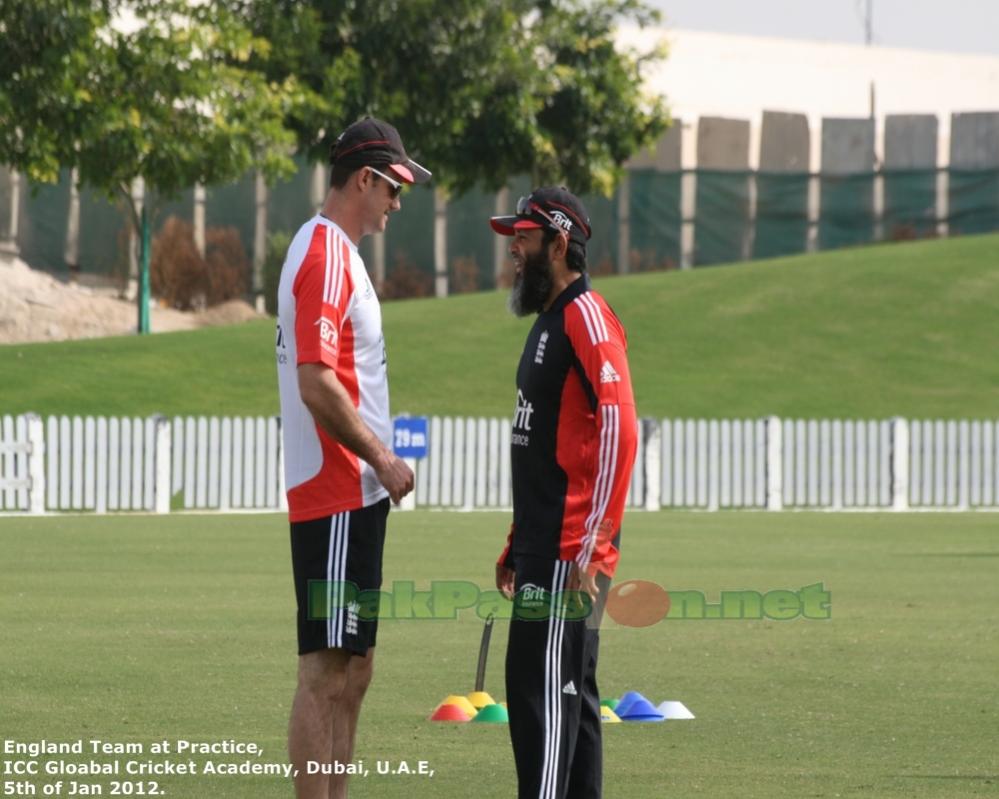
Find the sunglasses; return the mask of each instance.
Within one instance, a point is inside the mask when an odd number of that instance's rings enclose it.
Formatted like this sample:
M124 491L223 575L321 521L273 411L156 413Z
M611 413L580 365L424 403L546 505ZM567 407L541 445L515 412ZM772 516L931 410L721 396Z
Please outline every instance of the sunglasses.
M388 183L390 187L390 195L393 200L399 197L403 188L403 183L388 176L376 169L369 166L368 168L371 172L380 177Z

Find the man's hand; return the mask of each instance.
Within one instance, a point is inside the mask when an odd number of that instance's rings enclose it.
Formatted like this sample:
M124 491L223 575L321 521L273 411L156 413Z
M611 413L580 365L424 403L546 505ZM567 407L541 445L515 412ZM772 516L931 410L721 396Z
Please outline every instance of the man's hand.
M595 579L595 570L581 570L576 562L573 561L568 581L568 589L572 591L580 590L586 592L594 603L596 602L600 592Z
M377 465L373 465L377 476L379 480L389 493L392 502L398 504L402 498L412 491L414 486L414 474L408 465L400 458L392 453L386 452L385 456L381 459Z
M497 588L507 599L512 600L515 592L515 571L499 563L496 566L496 584Z

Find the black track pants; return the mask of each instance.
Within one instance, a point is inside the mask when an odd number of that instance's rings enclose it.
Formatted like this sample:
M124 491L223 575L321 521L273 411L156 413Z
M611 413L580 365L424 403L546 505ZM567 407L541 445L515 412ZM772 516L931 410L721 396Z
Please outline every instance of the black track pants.
M599 638L599 607L588 614L564 594L572 562L518 558L515 565L517 597L510 629L506 663L506 686L511 735L517 771L519 799L592 799L601 796L602 760L599 696L596 679ZM600 580L601 599L606 596L609 580Z

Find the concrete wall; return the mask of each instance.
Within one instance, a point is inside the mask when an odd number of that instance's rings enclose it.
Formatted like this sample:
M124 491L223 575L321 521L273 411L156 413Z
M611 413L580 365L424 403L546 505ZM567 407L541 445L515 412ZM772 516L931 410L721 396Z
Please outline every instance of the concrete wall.
M874 147L875 131L874 121L870 119L836 118L827 118L822 120L821 148L821 169L824 174L835 175L844 175L873 171L875 162L875 151Z
M759 171L797 173L809 171L809 153L810 137L807 117L803 114L768 111L764 111L762 118L759 165Z
M744 170L749 168L750 121L709 116L700 118L697 129L697 163L699 168L721 170Z
M680 171L682 167L682 120L674 118L672 125L653 147L642 151L631 158L626 164L627 169L652 169L663 172L669 172Z
M646 91L666 96L673 113L688 120L711 115L758 120L765 109L794 111L806 114L813 129L825 118L864 117L870 115L870 85L874 82L878 128L883 129L886 114L936 114L940 119L941 137L949 137L950 114L972 110L993 110L999 108L999 54L977 55L769 37L666 28L622 25L616 33L619 44L646 51L666 40L670 54L665 61L648 65L643 74ZM802 1L792 5L806 7Z
M889 169L923 169L936 167L937 163L939 122L935 115L890 115L886 118L884 136L884 168Z
M955 113L951 120L951 134L950 163L952 167L962 169L999 168L999 112L978 112L976 113Z

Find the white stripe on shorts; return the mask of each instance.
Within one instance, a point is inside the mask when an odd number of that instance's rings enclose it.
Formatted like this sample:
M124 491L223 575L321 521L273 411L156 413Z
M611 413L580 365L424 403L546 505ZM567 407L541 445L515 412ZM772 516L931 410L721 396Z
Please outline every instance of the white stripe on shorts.
M555 799L558 781L559 751L561 742L562 710L561 678L562 646L564 627L564 619L559 607L565 586L565 582L571 561L556 561L554 569L549 610L548 635L546 646L545 685L545 718L544 751L539 799Z
M343 647L343 638L347 612L345 601L346 575L346 562L349 545L350 511L342 513L341 532L342 544L340 550L338 571L339 591L339 599L337 640L336 647Z
M332 515L326 577L327 619L327 647L338 648L343 646L342 642L344 619L344 594L345 571L349 526L349 512ZM334 598L334 586L337 592Z

